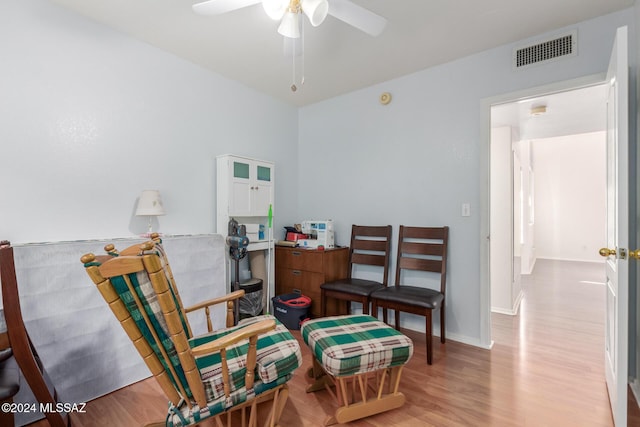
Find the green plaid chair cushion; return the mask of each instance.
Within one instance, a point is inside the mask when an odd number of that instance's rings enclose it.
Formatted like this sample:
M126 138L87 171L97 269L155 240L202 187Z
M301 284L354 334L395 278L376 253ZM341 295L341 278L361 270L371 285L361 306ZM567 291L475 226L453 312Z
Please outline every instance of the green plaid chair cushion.
M348 315L314 319L303 323L301 330L302 337L316 358L330 375L338 377L376 371L382 369L405 364L411 357L413 353L413 343L409 338L374 317L366 315Z
M205 408L200 408L195 404L191 409L183 402L178 408L170 404L166 422L166 427L182 427L192 425L220 413L237 405L245 402L267 391L287 382L291 378L292 374L288 374L270 383L266 384L259 380L255 382L253 390L248 390L244 387L236 390L230 394L229 398L222 397L209 401Z
M291 373L302 364L301 353L298 342L284 326L272 315L264 315L245 319L236 326L194 338L189 341L191 348L214 340L247 325L267 319L276 319L276 328L268 333L259 336L257 344L256 375L265 384L269 384ZM204 383L207 400L213 400L224 396L224 392L221 373L222 368L220 354L217 353L196 358L196 363ZM230 374L231 386L231 391L240 390L244 385L244 377L246 372L245 363L246 354L248 350L248 339L228 348L227 349L227 362Z
M158 254L162 268L168 283L169 283L169 289L175 304L178 309L178 313L180 317L183 328L188 338L192 338L189 335L189 329L187 320L186 315L181 308L174 287L170 278L169 269L169 265L167 256L162 245L162 240L160 240L160 243L156 243L153 251L146 251L142 253L148 254L150 253L154 254Z
M166 360L154 339L151 330L145 321L139 308L122 275L111 279L111 283L121 299L143 335L154 351L165 368L169 377L174 384L181 383L185 389L188 398L192 397L191 391L185 378L183 369L173 342L170 338L169 331L155 292L147 274L144 271L128 275L137 296L140 300L155 332L158 336L167 355L169 360ZM169 364L173 365L178 377L176 380L168 368Z

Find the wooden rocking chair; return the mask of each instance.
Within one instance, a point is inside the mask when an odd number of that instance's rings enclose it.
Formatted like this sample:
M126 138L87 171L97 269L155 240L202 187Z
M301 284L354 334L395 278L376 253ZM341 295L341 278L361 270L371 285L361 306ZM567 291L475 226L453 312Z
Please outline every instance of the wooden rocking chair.
M270 401L270 411L263 424L276 427L288 396L287 382L295 369L301 365L301 353L297 340L273 317L267 315L246 319L239 324L198 337L192 337L186 314L179 302L160 254L152 241L138 246L137 255L101 256L86 254L81 259L89 275L116 316L170 401L166 426L184 426L197 424L210 418L219 426L258 426L258 403ZM217 303L228 303L229 299L224 297L198 305L202 308Z

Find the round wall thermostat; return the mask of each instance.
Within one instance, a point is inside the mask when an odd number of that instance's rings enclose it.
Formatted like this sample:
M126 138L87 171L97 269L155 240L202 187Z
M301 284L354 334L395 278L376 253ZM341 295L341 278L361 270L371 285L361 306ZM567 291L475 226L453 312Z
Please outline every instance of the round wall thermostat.
M386 105L390 103L392 98L390 93L389 92L385 92L381 94L379 100L382 105Z

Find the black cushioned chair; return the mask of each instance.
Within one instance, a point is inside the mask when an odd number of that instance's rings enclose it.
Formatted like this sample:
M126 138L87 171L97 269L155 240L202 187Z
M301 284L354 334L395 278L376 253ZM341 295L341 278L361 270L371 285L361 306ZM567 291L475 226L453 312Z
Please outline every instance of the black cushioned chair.
M326 298L333 298L347 301L347 313L350 313L350 301L361 302L363 309L363 314L369 314L370 296L372 292L387 287L392 230L392 226L366 226L352 225L352 232L350 245L348 278L321 284L321 297L322 315L326 317ZM383 268L382 280L378 281L354 278L353 271L355 265L369 265Z
M406 312L426 316L426 336L427 358L428 365L432 363L432 311L440 308L440 341L445 344L445 300L448 227L409 227L400 225L395 281L395 285L375 291L371 294L372 312L377 315L378 307L383 308L383 320L387 323L387 309L393 309L395 316L395 328L399 330L399 312ZM416 270L436 273L440 275L440 284L439 289L432 289L420 286L400 285L402 270Z

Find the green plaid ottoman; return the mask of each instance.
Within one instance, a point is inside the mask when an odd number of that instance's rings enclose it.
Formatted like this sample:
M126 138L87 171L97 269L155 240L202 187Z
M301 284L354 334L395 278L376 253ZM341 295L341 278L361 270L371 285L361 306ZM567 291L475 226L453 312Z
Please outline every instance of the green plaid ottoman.
M316 380L306 391L315 391L335 385L339 407L335 414L327 420L326 425L347 422L402 406L405 401L404 395L398 391L402 367L413 355L413 343L409 338L374 317L366 315L347 315L313 319L302 324L301 335L313 354L314 365L309 374ZM368 396L370 377L374 377L376 384L374 396ZM349 399L347 391L349 382L355 382L353 389L360 390L360 394L354 392Z

